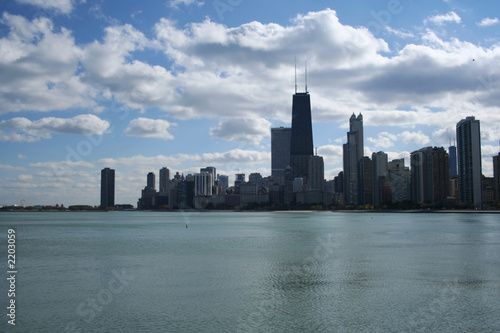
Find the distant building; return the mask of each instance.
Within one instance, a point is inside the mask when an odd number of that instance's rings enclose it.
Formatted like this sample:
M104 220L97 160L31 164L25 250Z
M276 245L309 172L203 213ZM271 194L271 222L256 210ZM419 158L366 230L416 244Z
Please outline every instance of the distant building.
M216 167L209 167L211 166L203 168L200 169L200 173L206 172L207 173L211 173L212 175L212 180L214 183L217 179Z
M218 182L219 180L219 185L221 186L223 191L226 190L229 186L229 177L226 175L222 175L218 174L217 177Z
M483 199L482 197L483 208L490 208L494 206L495 204L495 197L494 178L492 177L488 177L482 176L482 191Z
M450 174L450 178L452 178L458 176L457 163L457 148L454 146L450 146L449 149L449 160Z
M249 182L250 182L254 183L257 187L257 191L261 191L262 189L262 175L259 173L251 173L249 176Z
M431 203L444 202L449 195L450 186L449 167L449 157L447 152L441 147L427 147L411 153L411 199L417 203Z
M456 124L458 164L459 198L460 202L473 204L477 208L482 208L482 177L481 154L480 122L473 117L467 117Z
M360 185L360 180L361 176L360 171L360 162L364 154L363 131L363 118L361 114L357 117L353 114L349 121L349 131L347 134L347 143L343 145L343 155L344 187L344 198L347 205L357 205L361 202Z
M213 182L212 173L204 172L193 175L195 176L194 177L194 195L197 196L212 196L212 192Z
M381 177L388 177L388 155L381 151L380 152L372 153L373 172L372 176L373 192L373 206L379 206L383 202L385 202L381 200L381 190L379 187L380 182L379 181Z
M372 179L373 175L373 165L372 160L366 156L361 159L360 164L360 183L359 181L360 187L361 199L358 204L367 205L373 205L373 183ZM378 183L377 185L377 191L378 189Z
M494 177L495 197L495 201L498 205L500 202L500 152L497 156L493 156L493 167Z
M409 194L410 184L410 171L408 167L405 167L405 163L404 159L396 159L388 163L388 172L391 183L392 202L394 203L407 201L410 200Z
M150 189L155 190L155 174L153 172L149 172L147 175L147 187Z
M245 181L245 174L243 173L239 173L241 174L236 174L235 177L235 182L244 183Z
M290 156L291 134L291 128L279 127L281 128L271 128L271 171L274 181L282 185L284 184L284 175L285 169L290 163Z
M110 207L114 207L115 203L115 169L105 168L101 172L101 199L100 208L105 209Z
M308 170L307 174L308 176L307 191L324 191L324 162L323 157L314 155L316 156L310 156L308 166Z
M170 176L170 171L168 168L164 167L159 171L159 192L166 193L168 193L169 188Z

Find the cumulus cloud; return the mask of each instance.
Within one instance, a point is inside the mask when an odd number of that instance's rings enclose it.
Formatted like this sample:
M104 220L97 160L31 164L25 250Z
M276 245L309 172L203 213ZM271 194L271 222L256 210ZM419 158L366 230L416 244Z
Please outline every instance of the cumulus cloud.
M268 120L261 118L223 118L218 124L218 125L210 129L210 135L230 141L242 142L246 142L255 144L259 144L263 138L270 136L270 128L271 124Z
M50 139L53 133L74 134L93 134L102 135L110 126L109 122L91 114L84 114L69 118L62 118L48 117L33 121L23 117L18 117L7 120L0 121L0 141L23 142L34 142L43 139Z
M185 162L193 162L201 166L212 165L252 165L262 163L270 163L270 152L265 152L253 150L234 149L226 152L220 152L200 154L176 154L171 156L159 155L150 157L141 155L119 158L110 158L100 159L97 164L105 165L114 167L121 166L137 167L160 168L166 165L171 166L178 166Z
M443 25L447 23L460 23L461 19L459 15L452 11L446 14L432 16L424 20L425 23L431 23L439 26Z
M204 4L204 2L203 1L195 0L170 0L168 3L170 7L174 7L175 8L182 4L183 5L187 6L192 5L203 6Z
M495 25L499 23L500 23L500 21L499 19L495 17L496 18L485 18L481 20L481 21L476 24L481 27L486 27Z
M75 74L79 67L79 57L81 53L81 48L75 45L70 31L64 28L55 31L52 20L42 17L29 21L23 17L4 13L0 21L11 30L6 36L0 39L0 99L0 113L14 112L24 110L43 111L62 110L78 107L92 107L96 104L93 99L95 92L93 88L81 82L80 77Z
M174 139L173 135L168 132L169 127L177 125L164 120L158 119L139 118L133 119L125 130L125 134L131 136L149 138L153 138L165 140L170 140Z
M16 0L17 3L23 4L27 4L42 8L48 10L55 10L60 12L63 14L69 14L73 9L74 4L76 0Z
M25 168L17 166L15 166L4 164L0 164L0 170L7 171L24 171L25 169Z
M417 132L413 132L405 131L400 134L400 136L405 143L413 143L418 144L422 146L427 144L432 141L428 138L430 137L426 135L420 130Z
M366 140L371 143L372 143L375 147L386 148L394 146L394 141L398 140L397 139L397 136L393 134L386 132L382 132L378 134L378 138L374 138L370 137Z

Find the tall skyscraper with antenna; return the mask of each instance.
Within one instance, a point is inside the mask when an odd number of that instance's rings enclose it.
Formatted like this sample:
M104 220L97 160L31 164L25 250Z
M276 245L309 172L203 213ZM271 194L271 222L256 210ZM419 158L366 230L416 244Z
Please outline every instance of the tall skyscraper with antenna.
M297 83L295 86L295 94L293 95L292 108L292 123L291 136L290 159L290 165L292 168L294 177L302 177L307 184L307 178L309 162L310 157L313 156L313 143L312 128L310 95L307 89L307 68L305 71L305 92L297 92ZM295 82L297 82L297 76L295 70Z

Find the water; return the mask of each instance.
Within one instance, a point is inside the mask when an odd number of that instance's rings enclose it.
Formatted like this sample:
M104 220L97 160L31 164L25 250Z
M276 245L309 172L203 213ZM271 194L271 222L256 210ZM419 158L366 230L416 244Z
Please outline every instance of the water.
M8 325L4 310L0 331L39 332L401 332L464 332L468 331L500 332L500 215L476 214L290 213L220 213L100 212L58 213L0 213L0 237L6 263L7 228L15 228L17 237L16 326ZM1 278L0 289L2 309L8 305L6 278Z

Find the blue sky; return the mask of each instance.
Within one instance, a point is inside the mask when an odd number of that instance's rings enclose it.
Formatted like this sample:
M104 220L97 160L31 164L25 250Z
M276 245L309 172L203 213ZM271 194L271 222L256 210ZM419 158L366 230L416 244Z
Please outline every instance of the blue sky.
M270 174L270 127L290 125L292 95L294 91L294 62L297 58L299 90L304 90L304 67L307 60L308 84L312 106L314 145L325 160L325 178L332 179L342 168L342 149L350 115L362 113L364 118L366 156L377 151L386 151L390 158L408 158L411 151L427 146L448 146L459 120L472 115L481 121L483 173L492 177L492 156L498 154L500 135L500 5L499 1L432 0L344 1L150 0L146 1L64 0L6 0L0 6L0 204L19 204L23 199L28 204L99 204L101 168L110 167L116 169L116 202L135 204L146 181L146 174L166 166L173 172L192 173L206 166L215 166L220 174L230 175L230 182L236 172Z

